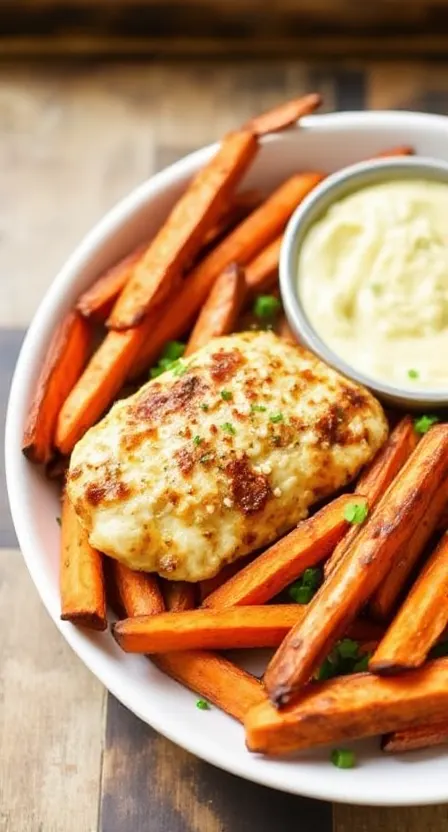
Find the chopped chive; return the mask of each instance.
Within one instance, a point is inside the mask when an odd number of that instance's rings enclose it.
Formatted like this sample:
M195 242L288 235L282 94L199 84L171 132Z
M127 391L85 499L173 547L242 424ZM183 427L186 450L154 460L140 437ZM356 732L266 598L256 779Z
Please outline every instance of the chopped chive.
M170 361L175 361L180 358L184 354L185 350L185 344L181 342L177 341L168 341L165 345L162 351L161 360L166 359Z
M61 518L60 516L56 516L56 518L55 518L58 525L61 526Z
M410 379L415 379L419 378L419 373L416 369L410 368L412 369L409 369L407 374Z
M431 426L439 421L439 418L435 415L422 415L414 420L414 427L417 433L422 435L428 432Z
M322 570L318 567L312 568L310 567L305 570L301 578L302 583L304 586L308 586L315 590L321 585L322 581Z
M196 703L196 707L201 710L208 710L210 707L209 703L206 700L202 699L198 699Z
M266 411L266 407L261 405L253 404L251 404L251 408L250 408L252 413L259 412L264 412Z
M150 369L150 378L153 379L159 376L165 372L165 371L161 366L156 366Z
M298 604L305 605L309 603L315 594L311 586L297 585L292 585L289 589L289 594L292 599Z
M326 657L314 675L314 679L317 681L326 681L334 676L334 664Z
M181 376L185 374L189 368L189 364L179 358L178 360L172 363L169 369L172 371L175 376Z
M236 431L234 427L231 423L227 422L221 425L222 429L227 433L231 435L235 435Z
M355 767L356 760L354 752L350 750L346 749L333 749L331 753L331 761L333 764L335 766L342 769L347 769Z
M342 659L349 658L353 659L358 657L359 651L359 645L357 641L347 638L341 640L337 646L338 652Z
M368 670L368 666L371 655L370 653L366 653L354 664L353 669L354 673L366 672Z
M282 413L280 411L279 413L270 415L270 417L269 418L272 423L278 423L283 421L284 417Z
M198 435L197 435L193 437L193 442L195 446L199 446L204 440Z
M202 410L206 412L207 411L209 410L209 405L207 403L203 403L200 405Z
M279 299L271 295L259 295L255 300L253 307L253 314L259 319L264 321L269 320L275 317L281 308L281 303Z
M233 399L233 394L231 391L227 390L222 390L221 392L221 396L223 400L228 401Z
M204 464L212 459L212 454L208 453L201 456L199 460L200 463Z
M364 522L368 515L368 509L367 504L361 503L349 503L345 508L344 513L344 517L349 523L354 524L360 524Z

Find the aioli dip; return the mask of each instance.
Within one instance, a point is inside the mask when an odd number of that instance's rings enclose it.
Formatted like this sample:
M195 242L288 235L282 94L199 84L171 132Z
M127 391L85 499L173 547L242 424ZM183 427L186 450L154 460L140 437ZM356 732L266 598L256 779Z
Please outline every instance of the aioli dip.
M352 366L373 378L407 388L448 388L448 184L418 178L390 181L362 188L334 203L307 233L299 254L298 269L298 289L305 313L321 339Z

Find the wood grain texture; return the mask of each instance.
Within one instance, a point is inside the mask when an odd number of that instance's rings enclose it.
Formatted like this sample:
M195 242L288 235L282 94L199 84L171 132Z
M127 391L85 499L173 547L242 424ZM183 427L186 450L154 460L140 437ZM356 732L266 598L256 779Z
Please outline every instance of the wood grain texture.
M7 404L10 386L15 365L24 334L22 330L0 330L0 435L2 439L0 449L0 548L10 548L18 545L10 514L6 490L5 477L4 444L3 439Z
M32 584L19 551L1 549L0 554L0 739L0 830L7 832L94 832L97 822L103 723L104 689L74 655L49 618Z
M403 15L402 0L378 0L374 3L355 3L351 0L301 0L300 4L285 0L269 3L264 0L119 0L111 4L101 0L89 3L84 0L17 0L0 6L0 54L24 54L95 55L102 54L178 56L217 55L296 55L327 58L335 56L370 56L426 54L446 54L448 10L443 0L410 0Z
M301 832L325 832L331 830L331 805L280 793L243 781L202 762L156 734L153 730L139 721L113 698L109 697L102 786L101 832L143 832L147 829L156 832L244 832L251 830L258 832L296 832L299 817Z
M371 807L361 807L345 805L335 805L333 809L334 813L334 832L423 832L444 832L448 827L448 806L414 807L397 809L393 808Z

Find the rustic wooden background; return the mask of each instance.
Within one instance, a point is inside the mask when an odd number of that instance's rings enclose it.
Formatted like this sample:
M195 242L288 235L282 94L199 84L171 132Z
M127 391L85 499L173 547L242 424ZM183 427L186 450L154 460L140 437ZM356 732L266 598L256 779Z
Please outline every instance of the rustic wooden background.
M327 109L387 108L394 107L448 113L448 64L411 63L313 64L284 60L272 62L191 62L187 64L146 63L70 66L0 65L0 404L4 415L8 387L23 334L42 295L65 258L87 230L116 201L152 173L272 103L314 88L324 93ZM250 832L404 832L447 832L448 806L400 810L336 806L272 792L219 771L176 748L122 708L80 663L47 617L21 559L7 509L2 466L0 462L0 832Z
M368 3L357 0L211 0L3 0L0 4L0 55L78 55L155 55L159 56L238 55L243 57L265 55L286 55L326 59L338 56L389 56L393 58L414 55L444 58L448 50L448 0L378 0Z

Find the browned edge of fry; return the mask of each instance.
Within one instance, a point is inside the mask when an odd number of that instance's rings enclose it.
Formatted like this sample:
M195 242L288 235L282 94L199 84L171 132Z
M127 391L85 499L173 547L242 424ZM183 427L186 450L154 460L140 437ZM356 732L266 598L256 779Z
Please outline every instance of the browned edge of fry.
M175 581L161 580L161 585L166 607L170 612L179 612L196 609L197 604L197 588L196 584L191 583L184 581Z
M236 263L231 263L216 280L199 314L187 344L185 356L190 355L214 338L231 333L233 329L243 304L246 294L245 271Z
M405 463L417 445L418 439L411 416L405 416L395 427L385 444L359 477L355 490L355 494L361 494L369 499L370 510L374 507ZM328 578L360 532L361 526L354 526L350 528L335 549L332 555L324 565L324 576Z
M106 630L107 624L105 586L102 554L89 545L87 533L82 527L70 501L64 491L62 502L60 557L60 579L61 619L96 630Z
M29 408L23 435L22 449L27 458L38 464L47 464L53 456L56 425L61 407L80 376L87 360L91 344L91 333L87 322L76 312L70 312L64 318L54 334L37 380L32 401Z
M116 560L110 559L111 572L117 594L123 608L128 617L156 615L164 612L165 606L157 575L133 570Z
M296 99L280 104L260 115L253 117L244 125L243 129L247 129L253 132L258 136L261 136L281 131L296 124L299 119L304 116L312 113L322 105L322 96L317 93L310 93Z
M384 735L381 741L381 750L386 753L401 753L424 749L448 743L448 721L446 719L435 724L429 724L392 732Z
M444 534L442 539L425 565L410 591L402 606L369 662L369 670L380 675L393 674L417 667L424 663L430 650L448 625L448 534Z

